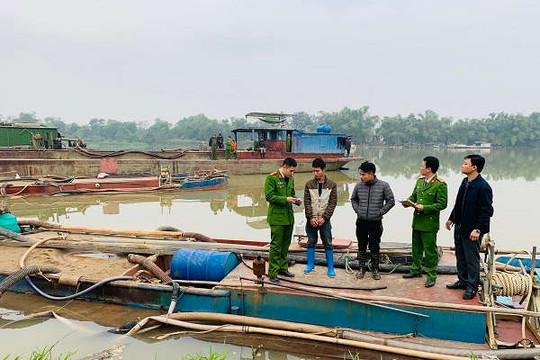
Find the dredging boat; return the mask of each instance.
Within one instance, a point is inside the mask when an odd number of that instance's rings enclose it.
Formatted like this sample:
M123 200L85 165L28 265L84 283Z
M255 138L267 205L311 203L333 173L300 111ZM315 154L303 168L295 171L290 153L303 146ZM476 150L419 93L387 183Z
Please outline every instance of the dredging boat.
M65 300L76 298L83 300L162 310L164 315L147 318L126 330L130 336L143 329L160 325L176 326L193 331L221 331L273 335L335 344L426 359L465 359L486 357L504 359L527 359L539 356L540 326L540 273L535 252L496 250L493 241L486 239L486 257L479 296L467 301L462 299L461 292L447 289L445 285L455 282L455 274L439 273L436 287L425 289L423 279L404 279L397 271L409 269L394 260L389 262L382 280L378 281L367 278L358 280L354 277L352 255L356 251L350 241L335 249L335 263L344 267L336 269L336 278L328 278L322 262L322 251L317 258L317 271L305 275L301 264L289 266L296 278L281 277L278 285L266 281L264 259L267 255L269 243L230 239L213 239L203 235L167 228L151 231L88 228L44 223L33 220L19 220L24 235L2 231L6 238L0 242L0 292L37 293L50 299ZM446 250L440 258L439 270L455 267L454 253ZM302 262L305 250L299 242L291 244L290 257ZM388 247L382 252L394 256L403 256L411 251L402 247Z
M107 174L101 174L97 177L75 177L65 178L57 176L52 176L37 178L32 177L0 178L0 194L4 197L11 197L33 195L59 195L104 193L123 194L128 194L161 191L180 191L213 190L227 186L228 180L225 173L216 171L185 174L173 176L167 171L162 171L159 176L135 174L119 176L111 176Z
M207 148L202 150L181 148L156 151L146 151L130 150L108 151L87 149L79 139L66 140L58 135L57 129L38 125L20 124L0 124L0 173L15 173L21 176L39 176L51 174L67 177L75 175L80 176L94 176L99 173L117 174L144 173L158 174L162 168L168 168L172 174L189 173L199 171L223 170L233 175L240 174L260 174L275 171L285 157L294 157L298 163L297 172L311 172L311 163L314 158L321 157L326 161L328 170L338 170L351 161L361 161L362 157L345 157L347 143L351 138L345 134L331 132L328 127L322 127L318 133L309 133L296 129L283 127L283 124L292 114L251 112L245 118L262 120L267 125L234 129L233 133L238 147L232 154L230 159L226 159L226 150L217 148L215 160L211 159L211 150ZM254 144L264 139L265 147L260 147ZM264 154L260 151L264 148Z

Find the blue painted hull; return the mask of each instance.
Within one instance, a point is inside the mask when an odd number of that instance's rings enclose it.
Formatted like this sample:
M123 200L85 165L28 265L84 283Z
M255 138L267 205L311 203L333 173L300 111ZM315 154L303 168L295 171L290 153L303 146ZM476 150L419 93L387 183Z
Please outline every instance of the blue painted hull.
M406 306L389 305L389 307L411 311L430 316L426 318L360 303L326 297L278 292L261 293L258 289L225 288L221 289L203 289L185 288L176 306L175 311L191 312L196 311L219 313L231 313L257 317L328 326L389 333L402 335L414 333L430 338L477 343L484 343L486 318L486 313L479 313ZM124 282L118 282L106 285L80 298L82 300L111 303L142 308L168 310L172 292L170 286ZM74 287L59 285L53 286L47 281L35 277L35 284L50 295L63 296L74 293ZM9 291L21 293L34 293L25 281L21 279ZM93 282L81 281L80 290L91 286Z
M425 337L474 343L484 343L485 334L486 314L401 306L394 305L388 306L397 309L408 310L430 316L426 318L360 303L344 300L321 297L268 292L262 295L259 291L251 291L232 289L231 294L231 304L242 310L242 315L312 324L324 326L347 328L389 333L402 335L409 334L418 334Z
M519 260L518 262L518 258L524 266L529 269L531 268L532 263L532 259L528 258L520 258L514 257L509 263L509 265L516 267L520 267ZM511 257L509 256L501 256L496 258L496 261L500 263L505 264L509 261ZM540 259L536 259L535 264L535 268L540 268Z
M207 179L203 180L187 181L179 187L183 190L206 189L212 189L217 188L223 186L227 183L227 178L223 177L219 178Z

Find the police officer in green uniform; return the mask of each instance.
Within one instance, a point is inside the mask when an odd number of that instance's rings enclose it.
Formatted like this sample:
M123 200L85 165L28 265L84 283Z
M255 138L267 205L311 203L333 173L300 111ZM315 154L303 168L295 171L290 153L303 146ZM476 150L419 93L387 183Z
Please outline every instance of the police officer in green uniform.
M420 169L421 178L417 180L412 195L405 201L401 204L405 207L411 206L415 208L412 225L412 245L413 263L411 267L410 273L403 275L404 278L413 278L422 276L422 259L425 252L425 258L424 269L427 274L427 279L425 285L428 288L435 285L437 275L436 271L438 263L438 251L436 239L438 230L440 226L439 219L440 212L447 207L447 185L442 178L439 177L435 174L439 167L439 161L436 157L428 156L423 159Z
M229 135L226 141L225 146L226 159L229 160L231 156L232 146L232 139Z
M211 160L217 160L217 153L218 143L217 138L215 134L213 134L209 141L209 145L211 150L210 154Z
M284 160L281 167L277 171L270 174L266 177L265 186L265 197L269 204L267 220L270 226L271 232L271 241L269 253L269 267L268 274L272 282L278 283L278 274L294 278L294 274L288 271L288 251L291 241L294 223L293 204L300 205L302 201L295 197L294 182L293 176L296 169L297 163L295 159L289 157Z

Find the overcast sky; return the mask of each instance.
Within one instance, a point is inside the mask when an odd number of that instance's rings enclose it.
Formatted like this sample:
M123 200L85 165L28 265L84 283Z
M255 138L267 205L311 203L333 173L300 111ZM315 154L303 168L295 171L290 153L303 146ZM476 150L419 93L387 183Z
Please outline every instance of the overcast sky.
M149 121L158 118L175 122L182 117L203 113L212 118L241 117L249 111L273 111L298 112L337 111L346 106L356 109L367 104L372 114L389 115L416 113L429 109L453 118L480 117L499 111L528 113L540 110L540 1L406 0L383 1L305 0L230 1L224 0L100 1L24 1L0 0L0 114L5 117L35 111L38 117L57 116L68 122L85 123L95 117L128 121Z

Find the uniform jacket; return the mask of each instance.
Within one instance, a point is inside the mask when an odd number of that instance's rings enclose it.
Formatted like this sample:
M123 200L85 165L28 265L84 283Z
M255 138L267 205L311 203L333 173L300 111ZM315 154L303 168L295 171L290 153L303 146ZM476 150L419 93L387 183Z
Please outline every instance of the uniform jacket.
M225 149L228 150L232 150L232 143L233 143L232 139L227 138L227 139L225 143Z
M389 184L375 177L374 180L369 183L358 182L355 187L351 196L351 203L353 208L357 214L357 219L372 221L381 220L383 217L395 204L394 196L390 187Z
M269 204L267 222L271 225L290 225L294 224L294 217L292 205L291 203L287 203L286 198L289 197L295 197L294 182L293 177L289 178L288 183L286 183L284 177L279 171L279 170L268 175L265 182L265 197Z
M425 178L423 177L417 180L412 194L408 199L415 203L424 205L424 208L422 212L415 210L413 216L412 229L427 232L435 232L439 230L440 226L440 212L447 207L447 202L448 194L447 185L444 180L436 175L434 175L432 179L427 183L425 183Z
M324 182L322 185L322 191L319 197L318 184L319 184L317 179L313 179L307 182L306 182L304 190L304 202L306 218L309 220L313 218L321 217L327 220L331 218L337 204L337 184L326 176Z
M479 174L474 180L469 183L467 178L464 178L459 188L455 204L449 219L456 224L460 224L460 234L464 237L468 238L473 229L479 229L482 235L490 231L490 219L494 212L492 204L493 200L493 195L491 187L483 177Z

